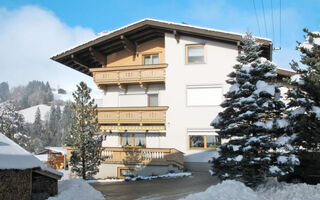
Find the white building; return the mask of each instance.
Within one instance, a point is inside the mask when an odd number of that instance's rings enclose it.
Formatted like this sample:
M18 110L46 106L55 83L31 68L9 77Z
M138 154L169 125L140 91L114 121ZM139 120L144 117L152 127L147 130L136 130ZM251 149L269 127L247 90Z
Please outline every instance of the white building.
M94 80L101 90L103 97L103 106L98 111L98 119L104 136L103 147L104 162L97 177L120 177L130 174L147 175L165 173L184 169L199 170L207 170L209 166L208 161L219 142L216 132L209 124L222 109L219 105L223 100L223 94L227 92L229 86L225 81L236 63L236 58L240 50L240 44L243 34L151 19L145 19L104 34L93 40L74 48L56 55L52 59L88 75L93 76ZM258 41L263 43L263 56L271 60L272 50L272 41L269 39L256 37Z

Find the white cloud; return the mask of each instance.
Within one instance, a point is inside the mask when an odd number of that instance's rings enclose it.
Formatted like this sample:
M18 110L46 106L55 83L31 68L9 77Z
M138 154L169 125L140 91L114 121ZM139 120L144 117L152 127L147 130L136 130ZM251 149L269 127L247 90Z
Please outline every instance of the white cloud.
M56 53L94 37L95 35L92 29L80 27L70 27L59 20L52 12L36 6L25 6L15 10L8 10L0 7L0 81L7 81L11 87L26 83L31 80L35 80L48 81L54 87L59 86L68 90L75 90L75 85L84 80L93 90L97 88L90 77L58 63L49 59Z

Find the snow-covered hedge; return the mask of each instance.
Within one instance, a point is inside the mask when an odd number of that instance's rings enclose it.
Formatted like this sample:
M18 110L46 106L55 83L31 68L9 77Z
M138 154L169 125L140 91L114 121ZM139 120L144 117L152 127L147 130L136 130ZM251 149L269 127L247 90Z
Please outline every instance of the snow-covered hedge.
M187 196L184 200L239 200L311 200L320 199L320 184L316 185L298 184L294 184L280 183L272 182L272 183L260 188L256 191L252 190L251 188L247 187L241 182L231 180L227 180L219 184L210 187L204 192L197 193Z

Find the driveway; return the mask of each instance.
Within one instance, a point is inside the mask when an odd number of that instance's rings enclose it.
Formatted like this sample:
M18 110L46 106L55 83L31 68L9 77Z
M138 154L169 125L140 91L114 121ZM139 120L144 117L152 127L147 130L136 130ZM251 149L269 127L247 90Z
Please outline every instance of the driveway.
M91 183L92 186L99 191L105 196L107 200L131 200L135 199L142 200L158 200L162 199L171 200L182 198L192 193L204 191L210 186L216 184L220 182L217 177L213 177L207 172L192 172L192 175L188 177L166 179L162 179L146 180L125 182L109 183Z

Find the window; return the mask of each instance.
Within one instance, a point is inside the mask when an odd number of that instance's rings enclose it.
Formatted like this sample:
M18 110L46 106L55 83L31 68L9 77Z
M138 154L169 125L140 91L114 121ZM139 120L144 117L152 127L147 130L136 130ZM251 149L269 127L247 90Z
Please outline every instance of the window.
M186 64L190 64L205 63L205 54L204 45L202 44L195 44L191 45L186 45Z
M121 146L136 147L145 147L146 145L146 135L143 133L123 133L125 134L121 134L121 138L120 140Z
M156 54L152 55L146 55L142 58L144 58L144 65L159 64L159 56Z
M189 135L189 148L192 149L216 149L216 148L219 143L218 137L213 135Z
M152 107L157 106L158 106L158 94L148 94L148 106Z
M209 86L188 86L187 89L187 106L216 106L221 104L223 98L222 94L223 95L222 89L221 87Z
M130 133L124 133L126 134L122 134L121 137L121 145L124 146L132 146L132 134Z
M134 175L134 170L133 168L119 167L118 168L118 178L131 177L135 176Z
M134 145L137 146L144 146L144 147L146 146L145 142L146 138L145 134L134 134Z

